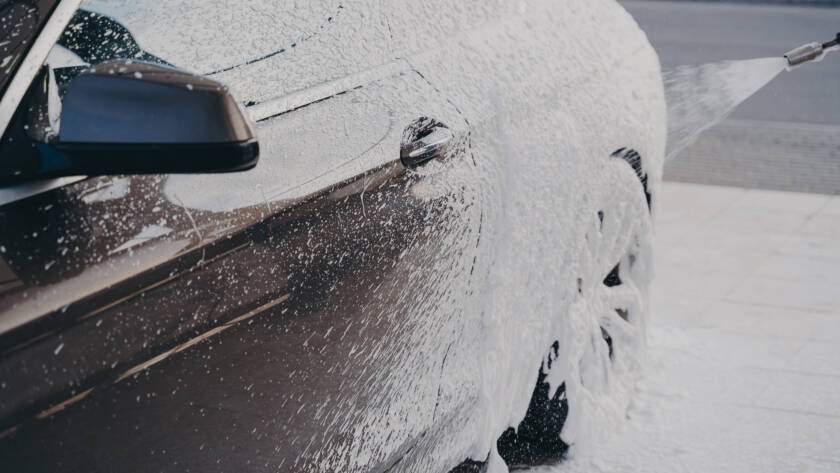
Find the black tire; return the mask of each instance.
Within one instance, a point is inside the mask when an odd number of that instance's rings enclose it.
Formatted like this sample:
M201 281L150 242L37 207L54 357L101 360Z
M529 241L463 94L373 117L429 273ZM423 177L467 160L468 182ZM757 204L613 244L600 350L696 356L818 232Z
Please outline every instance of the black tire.
M497 440L497 450L510 468L518 468L556 462L563 458L569 447L560 437L568 412L568 402L565 395L565 385L561 385L553 396L549 398L550 386L546 380L547 370L551 368L551 356L540 368L539 375L526 415L517 429L510 428ZM554 356L556 356L559 345L556 341L552 348Z

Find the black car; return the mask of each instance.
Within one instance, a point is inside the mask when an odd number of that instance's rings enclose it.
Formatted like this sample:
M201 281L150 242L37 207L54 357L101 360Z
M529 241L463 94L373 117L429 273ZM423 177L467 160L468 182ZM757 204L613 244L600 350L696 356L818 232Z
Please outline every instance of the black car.
M0 463L3 471L474 471L558 461L569 448L599 441L598 433L624 415L641 358L650 278L651 213L664 155L665 109L658 58L630 16L613 0L534 1L310 2L176 0L163 2L95 0L0 0L0 126L0 402Z

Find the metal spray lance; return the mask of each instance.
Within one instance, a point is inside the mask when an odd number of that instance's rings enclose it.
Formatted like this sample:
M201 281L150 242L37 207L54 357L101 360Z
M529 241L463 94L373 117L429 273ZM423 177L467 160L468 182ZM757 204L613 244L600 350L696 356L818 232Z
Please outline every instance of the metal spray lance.
M791 70L805 63L813 61L818 61L822 59L827 51L838 49L838 43L840 43L840 33L837 33L837 36L832 40L824 43L814 42L806 44L787 52L784 56L788 63L788 70Z

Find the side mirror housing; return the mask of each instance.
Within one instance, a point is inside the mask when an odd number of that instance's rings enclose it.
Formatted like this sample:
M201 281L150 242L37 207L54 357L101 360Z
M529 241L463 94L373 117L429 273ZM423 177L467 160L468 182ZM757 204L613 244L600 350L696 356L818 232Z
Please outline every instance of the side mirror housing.
M254 167L258 161L259 147L252 128L239 105L222 83L173 68L145 62L120 60L102 63L81 74L72 81L63 100L58 137L47 146L40 147L47 173L53 175L94 175L150 173L198 173L243 171Z

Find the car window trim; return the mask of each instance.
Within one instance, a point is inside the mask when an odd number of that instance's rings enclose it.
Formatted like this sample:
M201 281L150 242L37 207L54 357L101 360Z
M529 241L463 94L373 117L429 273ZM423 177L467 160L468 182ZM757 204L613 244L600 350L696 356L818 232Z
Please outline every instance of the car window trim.
M52 14L43 27L31 46L14 77L13 77L0 101L0 129L4 133L27 90L47 58L53 46L58 40L75 12L79 7L82 0L60 0L54 8Z
M86 176L72 176L43 180L30 181L5 187L0 186L0 206L15 202L39 194L80 181L87 178Z

